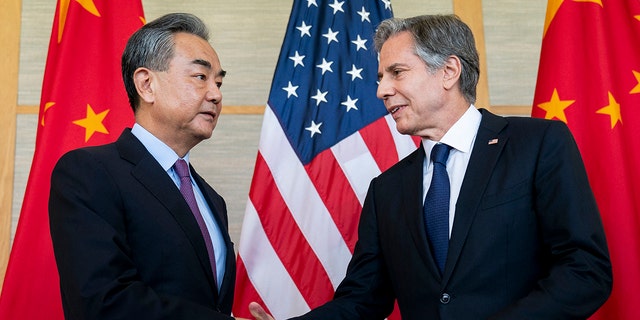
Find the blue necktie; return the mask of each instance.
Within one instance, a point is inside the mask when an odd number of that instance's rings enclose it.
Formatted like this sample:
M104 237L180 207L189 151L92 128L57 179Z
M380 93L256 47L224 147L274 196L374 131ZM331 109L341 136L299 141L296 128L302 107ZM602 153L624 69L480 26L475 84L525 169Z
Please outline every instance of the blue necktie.
M448 251L449 233L449 217L450 185L449 178L446 169L446 163L451 147L444 144L437 144L433 147L430 158L433 163L433 173L431 183L427 192L423 208L427 234L428 239L431 245L432 252L436 262L442 275Z
M195 197L191 182L189 167L185 160L178 159L174 165L174 169L180 178L180 191L188 204L197 222L204 240L206 248L208 252L209 260L213 275L214 281L217 286L217 275L214 250L211 238L208 229L199 209Z

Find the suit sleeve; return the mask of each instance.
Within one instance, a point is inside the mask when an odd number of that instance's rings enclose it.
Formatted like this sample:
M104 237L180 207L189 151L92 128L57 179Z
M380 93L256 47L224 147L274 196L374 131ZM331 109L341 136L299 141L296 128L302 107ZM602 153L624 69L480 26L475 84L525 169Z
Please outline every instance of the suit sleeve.
M493 317L495 319L584 319L596 311L608 299L612 286L612 273L605 236L599 213L578 148L570 132L564 123L557 121L551 121L542 140L534 178L535 184L534 206L543 241L543 247L546 252L544 264L548 271L537 283L536 287L526 296Z
M315 319L319 320L330 319L340 320L363 319L383 319L393 311L394 295L379 243L375 201L376 196L375 187L376 178L370 185L362 211L358 228L358 239L344 279L337 289L333 300L315 309L303 316L293 319Z
M52 173L49 206L50 228L59 275L66 319L234 319L212 309L179 296L157 292L143 282L139 274L127 240L127 224L124 212L122 195L116 184L102 163L84 151L72 151L61 158Z

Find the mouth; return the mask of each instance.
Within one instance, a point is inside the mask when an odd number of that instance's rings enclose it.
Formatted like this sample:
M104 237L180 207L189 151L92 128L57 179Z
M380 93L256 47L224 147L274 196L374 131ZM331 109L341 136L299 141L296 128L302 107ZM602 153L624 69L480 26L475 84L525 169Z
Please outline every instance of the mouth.
M206 112L201 112L200 114L205 116L206 117L212 119L210 120L214 120L216 118L217 114L215 112L211 111L204 111Z
M400 110L406 107L406 105L398 105L400 106L395 106L389 109L388 108L389 113L393 115L394 114L398 112Z

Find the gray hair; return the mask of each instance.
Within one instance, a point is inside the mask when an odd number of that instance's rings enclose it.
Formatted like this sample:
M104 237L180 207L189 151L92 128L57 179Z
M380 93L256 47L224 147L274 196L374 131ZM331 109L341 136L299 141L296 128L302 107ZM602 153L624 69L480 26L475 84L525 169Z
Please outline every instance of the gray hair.
M138 68L143 67L156 71L166 71L174 54L174 34L182 32L195 35L207 41L209 40L209 32L207 27L202 20L194 15L186 13L172 13L163 16L152 21L143 26L130 37L123 52L121 62L122 74L125 87L128 97L130 105L135 113L140 102L133 78L134 73Z
M392 18L382 21L378 28L374 37L375 49L380 52L383 44L391 37L399 33L406 31L412 35L415 43L415 53L425 62L430 72L434 72L444 66L447 59L451 56L456 56L460 59L462 66L460 81L460 87L465 100L470 103L474 103L476 99L476 88L479 77L479 59L473 35L469 27L455 15L424 15L404 19Z

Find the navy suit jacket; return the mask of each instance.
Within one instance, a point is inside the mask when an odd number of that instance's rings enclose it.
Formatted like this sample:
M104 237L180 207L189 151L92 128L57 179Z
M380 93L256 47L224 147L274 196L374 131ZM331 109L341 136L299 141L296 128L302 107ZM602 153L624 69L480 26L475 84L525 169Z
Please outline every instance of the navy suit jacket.
M562 122L518 117L500 117L481 109L482 118L456 207L445 270L441 275L431 254L422 217L423 173L424 149L420 148L372 181L363 207L359 228L359 238L345 278L338 288L334 300L298 319L382 319L390 313L396 298L403 319L583 319L595 311L609 296L612 284L612 275L606 242L598 211L577 146L566 125Z
M125 129L117 141L103 146L83 148L69 152L60 159L52 173L49 207L51 235L59 274L64 313L68 319L230 319L235 277L235 258L233 245L227 232L228 224L225 201L191 167L191 173L205 197L223 234L227 250L225 274L219 294L216 289L204 241L196 221L176 185L158 163L129 129Z

